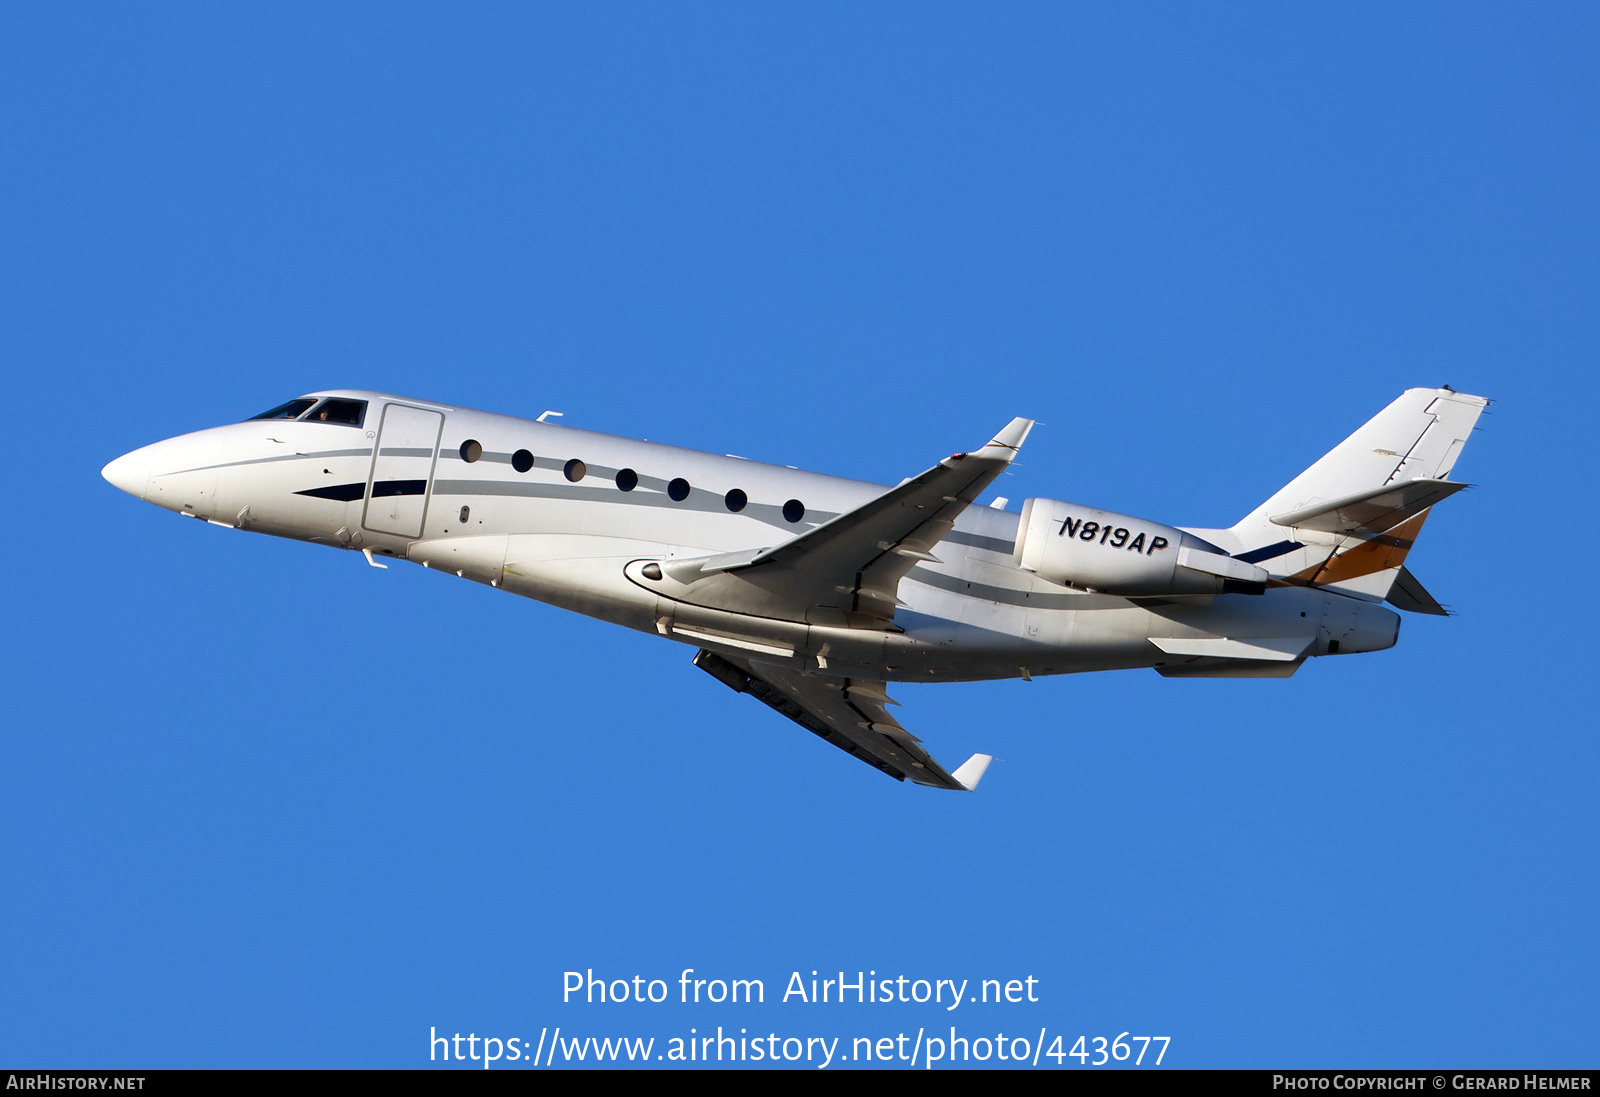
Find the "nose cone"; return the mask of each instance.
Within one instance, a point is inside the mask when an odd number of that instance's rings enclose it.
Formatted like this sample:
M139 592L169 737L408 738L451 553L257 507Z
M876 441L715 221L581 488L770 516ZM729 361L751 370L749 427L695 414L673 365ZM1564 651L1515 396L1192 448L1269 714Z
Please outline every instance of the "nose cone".
M136 497L167 509L193 516L210 517L217 504L218 469L223 460L231 427L221 427L179 436L150 444L118 458L104 467L102 474L110 483Z
M151 468L149 447L144 447L117 458L103 467L102 476L114 486L140 499L146 499Z

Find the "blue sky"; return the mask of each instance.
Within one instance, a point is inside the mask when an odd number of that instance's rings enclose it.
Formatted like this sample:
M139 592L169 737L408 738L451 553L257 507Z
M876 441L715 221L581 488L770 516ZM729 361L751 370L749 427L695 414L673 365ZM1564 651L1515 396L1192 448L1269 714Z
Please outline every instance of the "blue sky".
M14 417L6 594L0 1066L427 1066L430 1029L536 1042L541 1032L668 1039L717 1029L851 1039L915 1033L1169 1036L1168 1066L1595 1066L1597 756L1583 593L1594 542L1588 386L1600 329L1597 13L1591 5L1090 6L786 5L11 5L0 12L0 327ZM574 425L893 483L1023 414L1042 422L997 494L1063 498L1179 524L1229 525L1408 386L1446 384L1496 399L1456 472L1480 487L1441 506L1409 563L1456 619L1408 618L1394 651L1311 663L1290 681L1168 681L1148 672L897 690L903 719L940 759L999 756L977 796L898 786L691 668L692 650L414 569L187 522L113 490L98 469L136 445L248 415L304 391L348 384L530 416L556 408ZM822 1006L779 1001L791 972L1039 981L1036 1004ZM762 978L762 1006L563 1004L562 972L591 969L607 978Z

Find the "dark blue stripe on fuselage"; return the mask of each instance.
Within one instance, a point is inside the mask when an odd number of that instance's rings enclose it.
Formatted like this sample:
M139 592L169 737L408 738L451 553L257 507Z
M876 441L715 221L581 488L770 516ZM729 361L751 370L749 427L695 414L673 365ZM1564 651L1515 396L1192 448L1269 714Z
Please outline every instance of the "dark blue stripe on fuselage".
M1286 540L1242 553L1235 554L1234 558L1244 562L1254 564L1281 556L1304 546L1300 543Z
M362 483L351 483L303 490L295 493L304 496L342 501L354 501L362 498L366 493L366 485ZM427 480L390 480L375 482L372 487L372 497L376 498L397 496L422 495L426 489Z
M372 498L425 494L427 480L399 480L377 481L372 484Z

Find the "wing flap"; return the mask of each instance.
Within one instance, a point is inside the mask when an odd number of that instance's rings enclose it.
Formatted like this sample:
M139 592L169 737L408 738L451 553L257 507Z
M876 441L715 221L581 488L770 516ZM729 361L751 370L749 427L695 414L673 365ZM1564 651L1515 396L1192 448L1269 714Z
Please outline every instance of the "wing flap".
M1291 661L1299 659L1315 639L1313 634L1301 636L1233 639L1221 637L1166 638L1150 637L1150 642L1167 654L1214 658L1273 661Z

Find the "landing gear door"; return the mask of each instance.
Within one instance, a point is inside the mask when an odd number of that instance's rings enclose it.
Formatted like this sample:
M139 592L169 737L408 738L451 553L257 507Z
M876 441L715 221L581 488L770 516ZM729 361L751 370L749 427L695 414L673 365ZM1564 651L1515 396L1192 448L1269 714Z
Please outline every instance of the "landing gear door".
M444 417L440 412L390 402L384 409L369 479L363 525L369 530L414 538L421 535L431 488Z

